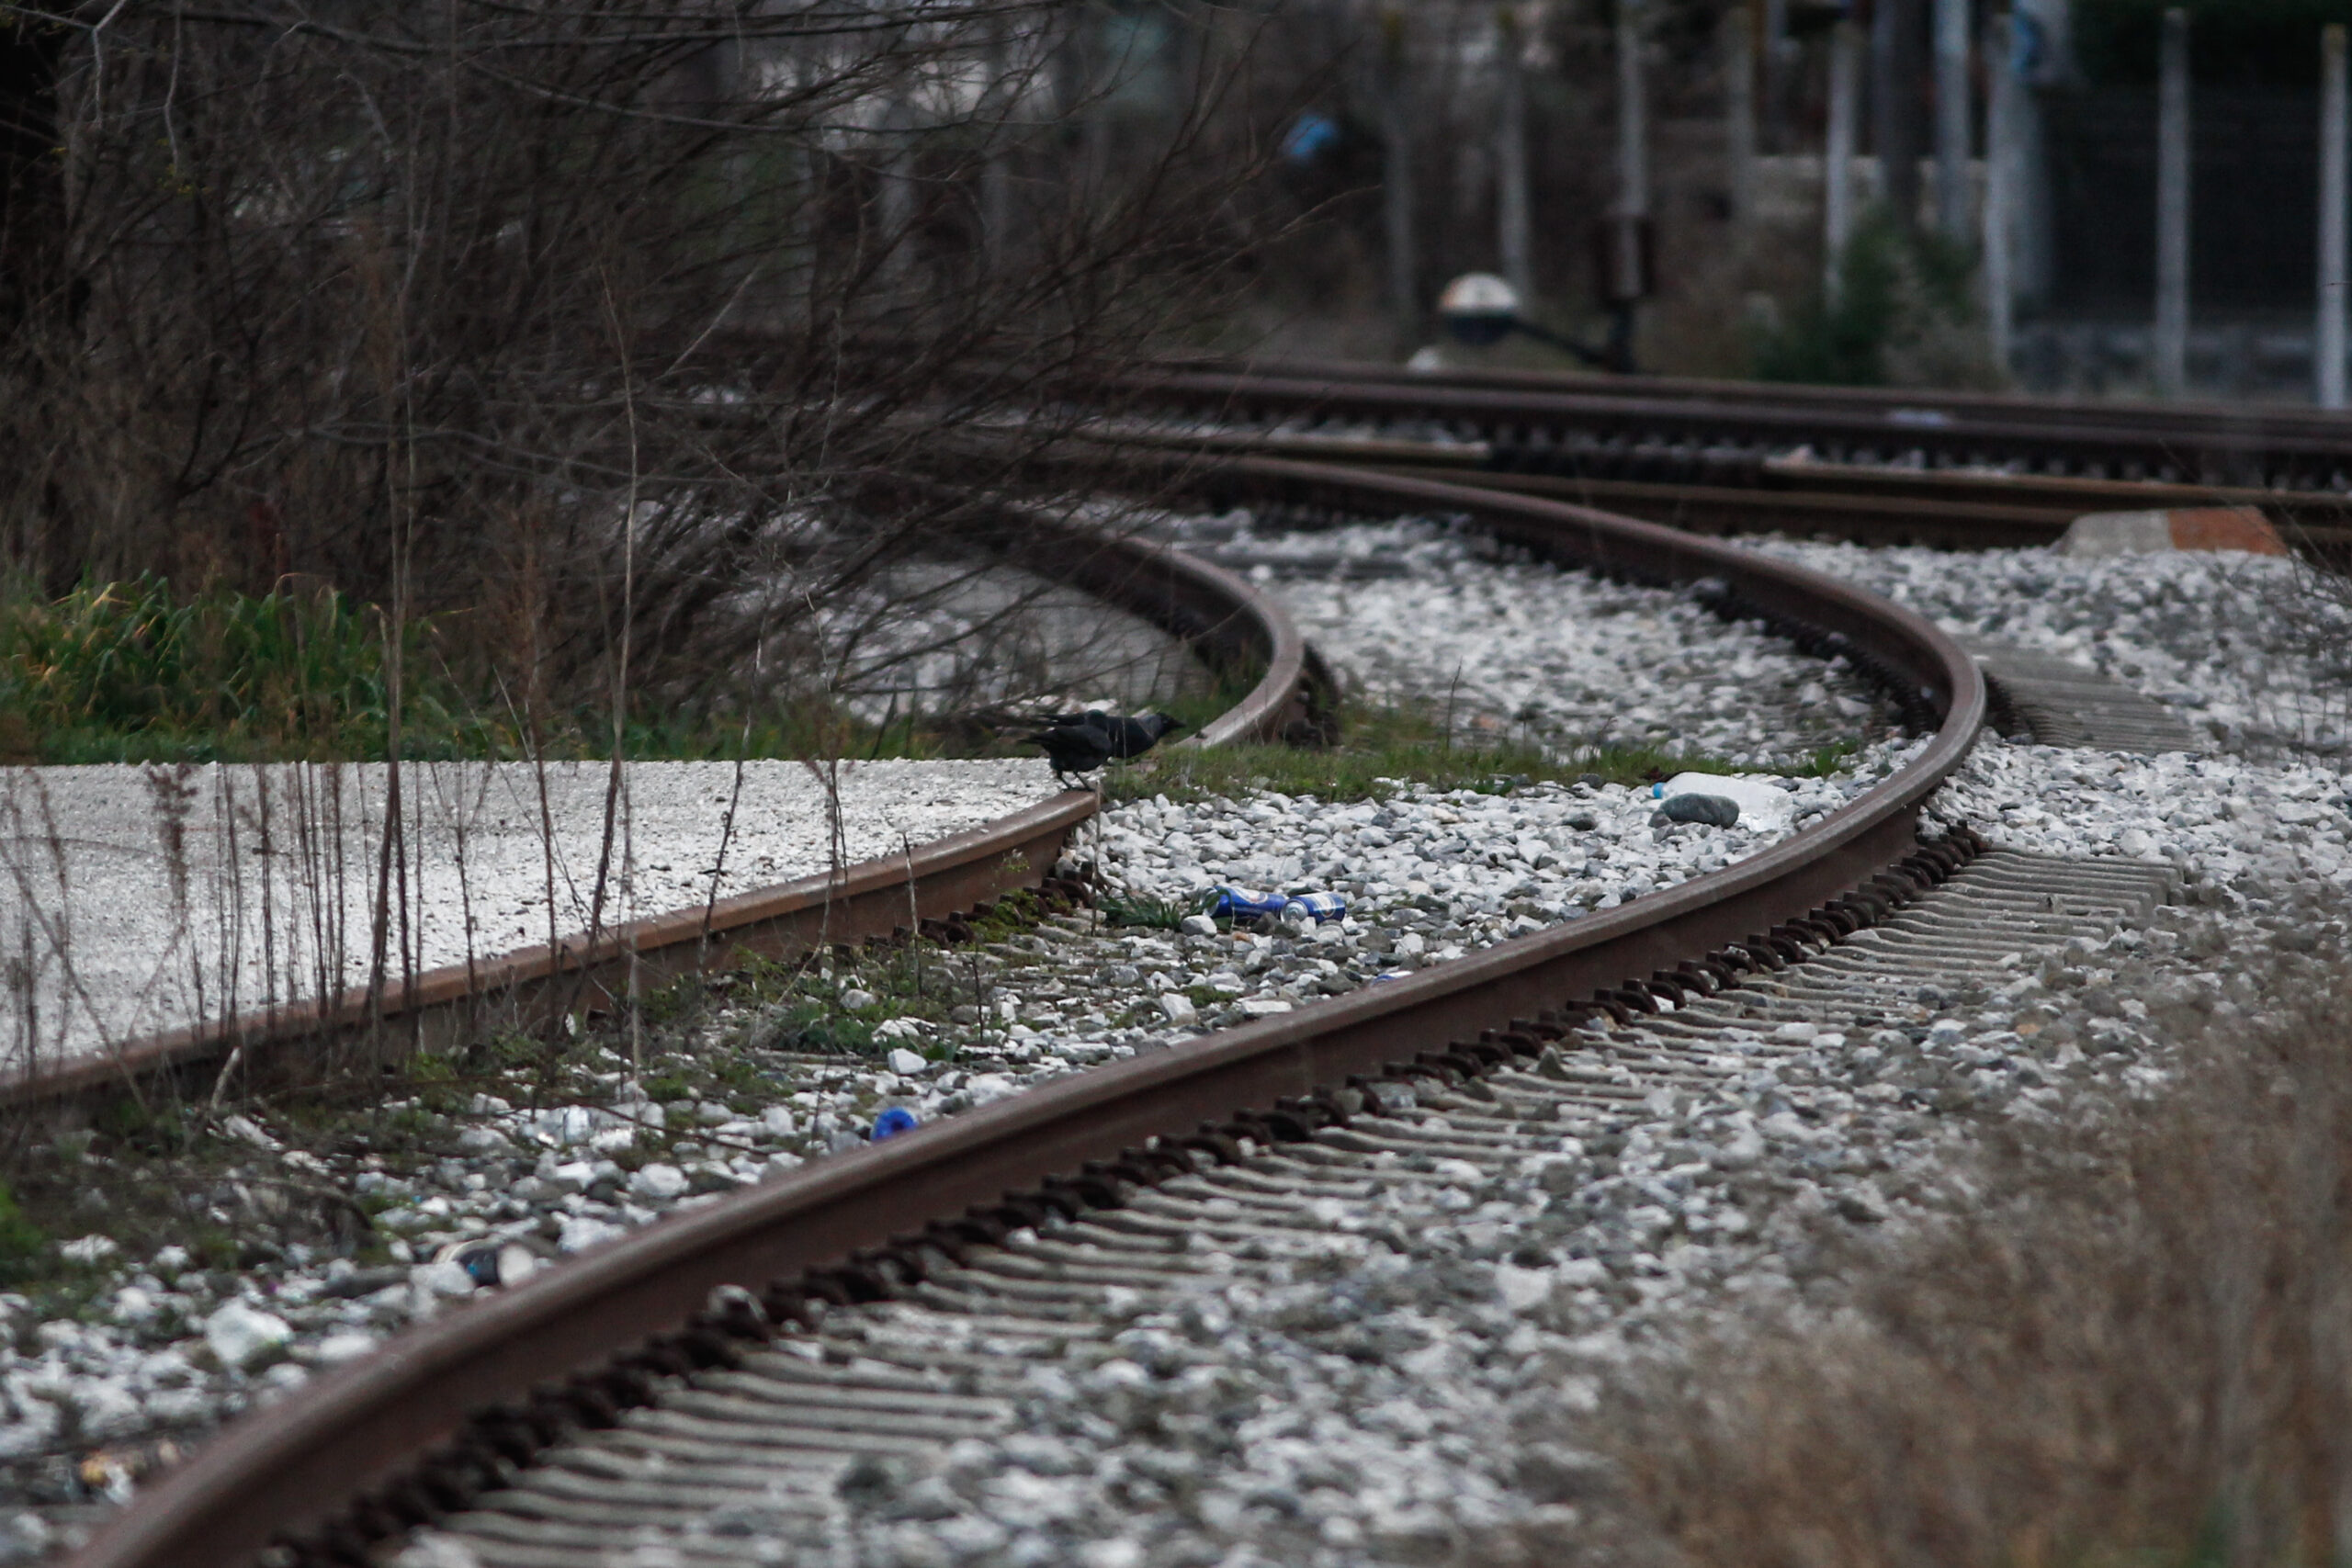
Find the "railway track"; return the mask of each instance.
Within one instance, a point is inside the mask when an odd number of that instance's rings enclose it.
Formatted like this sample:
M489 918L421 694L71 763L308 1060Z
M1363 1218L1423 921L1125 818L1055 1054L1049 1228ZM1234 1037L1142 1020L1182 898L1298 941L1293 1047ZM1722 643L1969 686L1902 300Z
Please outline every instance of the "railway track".
M1181 369L1140 388L1140 402L1175 414L1146 445L1310 455L1167 465L1199 499L1323 518L1448 513L1534 556L1651 583L1696 585L1723 614L1754 618L1869 672L1931 739L1905 769L1825 822L1727 870L1411 977L1078 1077L806 1170L648 1230L445 1319L227 1432L115 1520L74 1560L81 1564L374 1563L411 1545L419 1562L526 1565L611 1561L618 1540L681 1563L778 1562L840 1549L870 1481L934 1465L960 1441L1004 1435L1046 1371L1099 1367L1114 1325L1273 1277L1362 1228L1349 1212L1558 1161L1568 1143L1609 1144L1639 1111L1833 1052L1866 1099L1939 1108L1870 1060L1916 1045L1939 1010L2139 926L2179 891L2165 869L2016 854L1960 828L1923 844L1917 813L1990 717L2044 742L2157 752L2188 739L2164 711L2085 669L2003 646L1963 647L1897 607L1796 568L1544 496L1593 497L1704 532L1787 526L1970 546L2044 540L2089 501L2143 506L2255 500L2325 543L2348 502L2325 421L2236 419L2219 437L2162 414L2138 424L1994 400L1816 392L1791 400L1725 387L1641 383L1600 396L1488 378L1392 378L1317 368L1272 378ZM1311 723L1320 673L1297 638L1233 576L1164 558L1133 607L1187 635L1222 637L1267 673L1224 729L1268 736Z
M1344 366L1276 364L1258 367L1172 367L1130 378L1116 389L1125 412L1099 434L1125 443L1342 462L1600 506L1708 534L1783 531L1888 543L1976 547L2047 544L2086 512L2253 506L2289 527L2312 548L2352 548L2352 448L2339 417L2264 409L2115 410L2004 398L1640 378L1590 382L1510 373L1421 375Z
M1721 872L1418 975L1057 1083L888 1143L832 1158L631 1236L438 1322L228 1431L110 1524L76 1561L92 1565L376 1562L417 1527L472 1517L501 1561L578 1561L579 1537L524 1540L549 1522L532 1496L573 1495L593 1529L615 1529L624 1495L673 1522L760 1470L786 1502L799 1473L815 1499L865 1443L942 1442L995 1418L986 1393L872 1386L862 1404L830 1373L824 1337L882 1301L925 1312L1040 1268L1017 1311L980 1311L971 1355L993 1356L991 1334L1053 1337L1055 1268L1078 1267L1057 1226L1121 1224L1210 1182L1217 1204L1267 1176L1253 1161L1381 1155L1347 1140L1412 1140L1431 1131L1380 1086L1528 1066L1576 1077L1593 1057L1609 1081L1580 1091L1594 1106L1645 1092L1591 1035L1765 981L1871 928L1899 946L1909 910L1972 855L1966 838L1919 846L1918 808L1965 756L1985 715L1985 688L1971 656L1917 616L1815 574L1665 528L1557 503L1306 464L1249 460L1198 477L1203 495L1322 513L1452 512L1532 554L1649 582L1698 584L1721 614L1766 621L1820 655L1840 654L1887 688L1928 739L1905 768L1813 829ZM662 1479L650 1492L603 1486L599 1443L657 1428L719 1467L711 1482ZM1994 880L1975 898L2018 897L2033 919L2070 913L2069 893ZM719 1540L690 1561L778 1561L757 1530ZM1125 1254L1091 1284L1124 1290L1150 1259ZM708 1445L747 1441L763 1458L748 1469ZM741 1417L798 1411L762 1438ZM676 1472L653 1450L632 1450L668 1477Z
M1329 1255L1335 1220L1403 1189L1476 1189L1535 1163L1578 1167L1562 1156L1564 1137L1599 1145L1659 1096L1709 1096L1769 1066L1821 1052L1823 1036L1907 1038L1934 1010L1921 1001L2009 980L2016 965L2143 922L2174 892L2165 874L2142 866L2101 867L1992 851L1965 837L1904 867L1921 889L1849 937L1713 962L1571 1028L1540 1027L1541 1051L1430 1061L1360 1082L1332 1097L1314 1125L1193 1145L1182 1172L1129 1185L1116 1204L1053 1209L987 1243L921 1247L885 1300L799 1314L799 1333L676 1385L609 1428L578 1433L433 1529L436 1549L487 1568L562 1568L600 1560L616 1533L647 1532L692 1567L789 1561L834 1547L859 1469L937 1471L957 1440L1007 1435L1042 1382L1076 1387L1110 1359L1125 1324L1172 1315L1285 1279L1294 1262Z
M634 987L656 986L742 954L783 957L821 942L851 943L965 919L1009 893L1044 884L1066 840L1098 807L1092 793L1070 790L1058 798L913 851L718 900L712 904L387 980L379 992L362 985L323 998L272 1006L119 1042L105 1052L0 1071L0 1106L73 1118L123 1094L124 1086L175 1081L202 1097L233 1054L249 1088L265 1094L309 1085L344 1069L345 1045L437 1051L503 1028L539 1028L557 1010L581 1015L610 1009ZM1279 605L1235 574L1145 540L1093 535L1029 516L1008 519L990 545L1016 563L1081 590L1170 634L1246 694L1185 743L1198 747L1306 734L1326 720L1333 694L1329 676Z

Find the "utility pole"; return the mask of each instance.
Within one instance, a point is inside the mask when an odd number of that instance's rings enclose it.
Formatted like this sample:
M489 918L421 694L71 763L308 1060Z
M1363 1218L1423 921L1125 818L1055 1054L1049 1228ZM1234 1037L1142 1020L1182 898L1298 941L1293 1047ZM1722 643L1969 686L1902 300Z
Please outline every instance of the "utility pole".
M1935 49L1937 208L1939 231L1952 239L1963 239L1969 231L1968 185L1971 124L1969 0L1935 0Z
M1917 229L1920 190L1918 166L1922 152L1924 47L1926 42L1921 12L1928 0L1877 0L1873 21L1871 102L1875 148L1879 162L1882 197L1892 219L1906 234Z
M1498 113L1497 140L1498 252L1501 272L1524 304L1533 299L1525 91L1522 53L1524 42L1515 11L1506 5L1498 14Z
M1849 19L1835 25L1831 40L1828 118L1824 164L1824 241L1825 292L1834 299L1839 288L1842 262L1853 224L1853 168L1858 124L1862 42L1857 25Z
M2157 239L2156 293L2152 369L2156 389L2163 397L2178 398L2185 392L2187 381L2187 344L2189 314L2190 123L2188 13L2177 6L2164 13L2160 68L2157 174Z
M1641 0L1618 0L1614 38L1618 72L1618 195L1608 238L1607 289L1613 313L1609 354L1615 368L1627 373L1633 368L1636 303L1651 291L1649 243L1650 198L1645 73L1643 58L1643 7Z
M1763 0L1762 23L1762 83L1765 148L1775 154L1790 152L1789 105L1792 58L1800 55L1801 46L1788 36L1788 0Z
M1994 361L2006 374L2009 365L2014 331L2014 283L2012 216L2017 197L2015 161L2020 85L2013 55L2015 23L2007 13L1996 12L1986 18L1984 46L1988 88L1985 147L1985 184L1982 220L1982 276L1988 339Z
M1618 73L1618 214L1629 219L1645 219L1649 212L1649 185L1645 72L1642 57L1642 6L1639 0L1619 0L1614 40Z
M1758 135L1756 79L1755 16L1743 5L1727 10L1718 26L1725 83L1726 154L1731 214L1739 232L1739 243L1745 247L1754 209Z
M2347 171L2347 96L2346 28L2339 23L2323 28L2323 97L2321 116L2321 172L2317 315L2314 341L2316 400L2322 408L2343 409L2346 404Z
M1400 346L1412 344L1420 333L1416 258L1407 17L1403 8L1392 6L1380 12L1379 90L1383 154L1384 220L1389 302Z

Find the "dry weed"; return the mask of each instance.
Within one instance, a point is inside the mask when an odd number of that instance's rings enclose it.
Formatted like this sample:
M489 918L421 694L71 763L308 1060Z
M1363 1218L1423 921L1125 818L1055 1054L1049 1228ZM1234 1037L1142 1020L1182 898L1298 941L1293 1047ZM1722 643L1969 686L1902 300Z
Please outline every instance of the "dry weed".
M1603 1414L1621 1487L1601 1512L1605 1556L1739 1568L2144 1562L2342 1562L2352 1547L2352 1064L2339 1008L2352 967L2294 958L2278 992L2299 998L2284 1013L2188 1022L2177 1066L2159 1087L2074 1123L2012 1135L1988 1153L1974 1208L1857 1265L1832 1309L1713 1341L1672 1369L1634 1379Z

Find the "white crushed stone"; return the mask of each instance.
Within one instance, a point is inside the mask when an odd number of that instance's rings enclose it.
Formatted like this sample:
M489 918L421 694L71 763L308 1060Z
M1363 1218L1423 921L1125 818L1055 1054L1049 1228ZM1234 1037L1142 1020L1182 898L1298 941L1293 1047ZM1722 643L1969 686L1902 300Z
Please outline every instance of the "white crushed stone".
M1987 735L1934 803L1934 816L1966 821L2007 846L2059 855L2122 857L2172 864L2190 878L2253 897L2307 879L2339 887L2352 886L2344 757L2352 744L2345 660L2352 618L2297 560L2230 552L2162 552L2086 559L2041 548L1966 552L1773 540L1758 547L1874 590L1935 618L1951 632L2072 658L2178 712L2212 750L2153 757L2022 744Z
M1852 759L1849 771L1829 778L1748 779L1745 784L1785 796L1787 809L1772 815L1745 812L1730 829L1655 822L1658 805L1648 786L1541 784L1498 794L1407 786L1384 800L1335 803L1265 791L1246 799L1175 803L1163 795L1118 807L1102 817L1099 839L1102 873L1130 893L1188 901L1223 885L1256 891L1328 891L1349 897L1351 916L1378 923L1399 908L1442 905L1459 935L1429 957L1453 955L1536 927L1600 910L1729 864L1808 827L1900 767L1922 741L1880 742Z
M1797 1306L1828 1234L1902 1230L1969 1210L1968 1155L1988 1121L2044 1122L2163 1081L2165 1050L2133 998L2194 995L2232 945L2294 944L2310 906L2241 935L2251 903L2222 896L2217 910L2163 910L2154 927L2041 954L2005 983L1889 999L1887 1025L1860 1034L1783 1026L1775 1037L1805 1049L1696 1091L1660 1085L1646 1100L1562 1127L1555 1150L1498 1175L1454 1158L1384 1156L1393 1173L1367 1195L1332 1202L1329 1230L1265 1236L1246 1256L1272 1261L1265 1280L1207 1280L1165 1303L1107 1305L1108 1339L1073 1344L1032 1370L1009 1435L956 1443L935 1466L911 1465L859 1504L859 1560L976 1568L1121 1552L1130 1560L1223 1568L1577 1561L1593 1540L1580 1505L1606 1482L1592 1417L1604 1384L1651 1357L1670 1360L1693 1330Z
M1931 808L2015 849L2172 864L2202 912L2167 911L2150 928L2045 956L1997 987L1932 999L1866 1041L1802 1024L1774 1032L1806 1054L1712 1096L1656 1093L1602 1141L1564 1136L1558 1158L1496 1180L1445 1160L1336 1214L1332 1233L1286 1246L1272 1283L1241 1282L1114 1320L1114 1338L1038 1371L1010 1438L958 1445L933 1478L963 1508L947 1525L885 1506L862 1521L862 1543L882 1560L982 1564L1117 1551L1142 1561L1240 1568L1311 1564L1563 1561L1590 1549L1579 1505L1603 1481L1589 1419L1603 1383L1645 1357L1674 1358L1692 1328L1794 1303L1822 1224L1899 1227L1967 1210L1968 1119L1922 1115L1889 1089L1962 1098L2020 1121L2083 1113L2092 1095L2147 1092L2165 1079L2163 1042L2148 1026L2151 1004L2263 1005L2249 968L2343 936L2352 821L2341 768L2306 750L2344 744L2327 649L2302 639L2330 612L2291 603L2295 569L2274 562L2164 555L2082 563L2031 551L1970 556L1781 544L1773 547L1909 602L1959 630L2075 657L2177 707L2241 754L2137 756L2010 743L1988 733ZM1285 845L1259 861L1268 870L1316 870L1319 845Z
M2293 559L2226 552L2170 552L2086 558L2034 548L1956 552L1766 538L1756 547L1885 594L1962 634L2077 660L2173 709L2195 730L2232 751L2300 750L2340 753L2352 744L2352 617L2337 596L2317 592L2311 570Z
M1637 1344L1687 1316L1786 1294L1805 1247L1796 1220L1827 1212L1869 1224L1933 1202L1949 1155L1935 1133L1858 1089L1860 1041L1780 1032L1815 1054L1730 1099L1633 1107L1620 1149L1567 1151L1568 1169L1466 1186L1442 1163L1280 1281L1124 1324L1111 1356L1064 1388L1041 1386L1014 1438L957 1450L944 1476L967 1511L875 1525L875 1562L1408 1562L1491 1546L1497 1562L1576 1525L1566 1497L1589 1472L1572 1440L1529 1430L1585 1401ZM1215 884L1332 886L1351 897L1348 920L1267 933L1083 932L1049 924L995 955L989 1009L959 1030L957 1061L916 1076L851 1061L751 1119L713 1126L719 1148L681 1146L644 1187L687 1186L677 1198L643 1191L594 1145L663 1107L487 1109L483 1125L537 1164L526 1178L485 1148L462 1180L375 1177L403 1264L466 1235L538 1233L570 1252L834 1147L854 1146L876 1103L906 1104L927 1122L1086 1065L1183 1042L1204 1027L1313 1000L1664 886L1761 846L1752 828L1653 827L1640 792L1580 785L1494 794L1414 792L1349 806L1284 796L1118 807L1102 819L1102 863L1135 892L1180 899ZM1937 807L2020 849L2168 860L2229 910L2290 928L2272 909L2282 886L2339 904L2347 864L2342 780L2308 758L2135 758L2009 744L1988 736ZM0 1297L24 1347L0 1355L0 1459L55 1451L66 1424L98 1432L137 1407L142 1425L200 1424L355 1354L462 1288L447 1264L356 1271L347 1260L290 1259L266 1298L292 1361L252 1379L190 1361L191 1339L145 1325L202 1317L220 1299L176 1247L115 1264L98 1322L25 1324L23 1298ZM2194 666L2202 561L2021 559L2007 577L1968 558L1914 552L1932 563L1904 595L1954 625L2086 657L2114 673ZM2125 1015L2084 1018L2075 998L2147 985L2131 936L1910 1029L1922 1072L1958 1077L2147 1074L2138 1024ZM2261 656L2240 676L2179 677L2233 735L2287 735L2256 697L2324 682ZM2044 566L2106 569L2118 624L2142 628L2067 647L2062 611L2040 608ZM1482 682L1477 710L1507 717L1509 671L1498 662L1509 615L1448 631ZM1895 763L1905 748L1882 742L1857 758L1852 776L1788 787L1797 829ZM1692 1165L1774 1182L1787 1223L1747 1227ZM2233 984L2231 954L2209 933L2161 981L2177 991ZM1705 725L1703 671L1652 685L1658 712ZM1525 602L1539 605L1560 574L1473 561L1478 570L1521 574ZM2186 583L2179 599L2133 586L2134 568ZM2056 1086L2020 1094L2012 1114L2050 1114ZM1426 694L1453 675L1432 656ZM49 1528L27 1513L21 1540Z
M1521 731L1560 751L1615 746L1705 753L1743 768L1779 769L1828 744L1886 733L1885 703L1840 660L1826 662L1751 625L1726 625L1686 592L1616 583L1589 572L1510 558L1483 536L1419 517L1320 531L1259 531L1245 512L1178 527L1177 540L1247 570L1281 597L1310 640L1374 701L1412 700L1451 712L1468 733Z
M134 1037L368 983L388 770L379 765L15 768L0 772L0 942L31 960L0 1022L0 1069L90 1053ZM718 762L637 762L626 768L601 914L607 927L811 874L974 828L1050 797L1057 789L1042 760L843 762L838 770L839 841L820 773L792 760L743 764ZM509 952L588 929L596 900L609 768L594 761L548 764L543 822L539 773L527 763L424 762L403 769L407 910L401 919L398 874L391 884L388 971L424 970Z

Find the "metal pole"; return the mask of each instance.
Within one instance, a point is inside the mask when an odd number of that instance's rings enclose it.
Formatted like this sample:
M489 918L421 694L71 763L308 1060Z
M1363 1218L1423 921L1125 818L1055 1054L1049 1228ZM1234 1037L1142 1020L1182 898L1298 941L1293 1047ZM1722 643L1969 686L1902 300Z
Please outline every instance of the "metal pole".
M1777 154L1790 152L1788 124L1791 57L1800 49L1796 41L1788 38L1787 15L1788 0L1764 0L1761 41L1766 149Z
M2186 390L2188 317L2188 256L2190 187L2190 117L2187 10L2176 7L2164 13L2160 74L2157 176L2157 270L2153 374L2158 394L2177 399Z
M1645 218L1649 211L1649 185L1645 76L1642 60L1641 0L1619 0L1615 33L1619 94L1618 140L1619 215L1631 219Z
M1497 137L1498 253L1502 274L1525 304L1533 298L1522 36L1513 9L1505 6L1498 15L1498 118Z
M1863 43L1858 28L1852 21L1839 21L1833 31L1831 45L1828 123L1824 163L1825 289L1833 299L1837 295L1844 254L1853 225L1853 174Z
M1410 113L1408 98L1408 73L1405 12L1392 6L1378 16L1382 32L1379 63L1383 153L1384 219L1389 303L1400 344L1410 344L1420 333L1416 257Z
M1719 36L1724 42L1723 68L1725 75L1726 150L1731 211L1744 244L1754 208L1758 138L1753 17L1747 6L1736 6L1726 12L1719 25Z
M1959 240L1969 231L1968 184L1971 128L1969 0L1935 0L1934 55L1937 112L1937 198L1939 227L1944 234Z
M1875 0L1872 39L1871 118L1882 200L1888 215L1906 234L1918 230L1921 190L1918 167L1927 131L1923 82L1928 73L1927 39L1924 20L1925 0Z
M1608 227L1607 276L1603 280L1613 315L1605 355L1611 369L1631 374L1635 367L1634 341L1639 300L1651 293L1648 217L1650 202L1645 71L1643 57L1642 0L1618 0L1614 36L1618 70L1618 196Z
M2017 193L2015 165L2020 88L2013 55L2015 24L2008 13L1996 13L1987 17L1984 46L1989 89L1985 141L1985 183L1982 221L1982 279L1989 345L1996 366L2007 372L2014 333L2014 286L2011 222Z
M2317 315L2314 341L2316 400L2323 408L2340 409L2346 405L2347 168L2347 85L2346 27L2336 23L2323 29L2323 100L2321 117L2321 172Z

